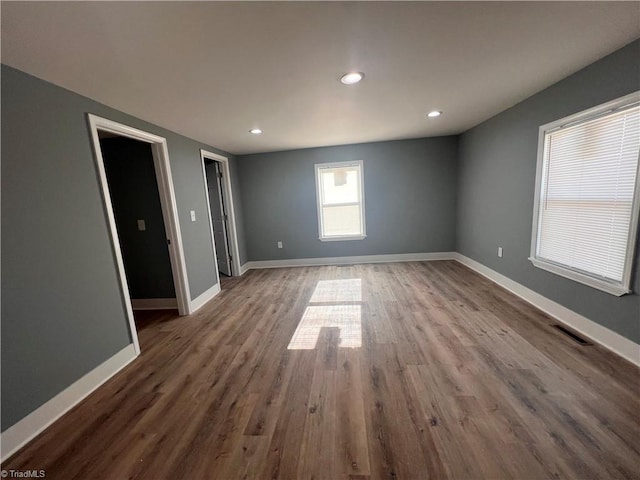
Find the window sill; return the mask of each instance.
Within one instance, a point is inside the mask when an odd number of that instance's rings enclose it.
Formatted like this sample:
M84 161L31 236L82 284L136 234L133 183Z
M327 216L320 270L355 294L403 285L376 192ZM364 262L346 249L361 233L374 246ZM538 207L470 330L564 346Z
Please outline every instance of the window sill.
M361 240L367 237L365 236L367 235L357 235L353 236L346 236L324 237L319 237L319 240L325 242L330 241L328 242L335 241L342 241Z
M619 297L631 293L630 290L622 285L618 285L594 278L584 274L571 270L562 267L539 259L530 257L529 259L535 267L542 269L577 282Z

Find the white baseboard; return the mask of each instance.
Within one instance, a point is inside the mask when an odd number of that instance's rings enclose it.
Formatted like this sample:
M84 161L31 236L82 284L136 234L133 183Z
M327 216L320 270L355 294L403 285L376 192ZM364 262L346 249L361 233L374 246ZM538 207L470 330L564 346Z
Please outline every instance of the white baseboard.
M150 299L132 299L131 301L133 310L154 310L173 309L177 309L178 307L176 298L152 298Z
M521 298L588 338L635 364L640 366L640 345L601 325L528 288L474 260L456 252L454 259L477 272Z
M248 262L242 265L241 264L239 276L241 276L249 270L252 268L249 265L250 262Z
M221 291L220 283L217 283L190 302L189 309L189 315L195 312L212 299Z
M334 257L292 259L261 261L251 261L244 264L243 267L244 271L252 269L279 268L290 267L318 266L376 263L402 262L417 261L444 260L451 260L455 258L455 252L434 252L432 253L421 253L399 254Z
M2 433L0 437L0 442L3 462L23 446L56 421L95 390L103 384L137 357L133 344L126 347L85 375Z

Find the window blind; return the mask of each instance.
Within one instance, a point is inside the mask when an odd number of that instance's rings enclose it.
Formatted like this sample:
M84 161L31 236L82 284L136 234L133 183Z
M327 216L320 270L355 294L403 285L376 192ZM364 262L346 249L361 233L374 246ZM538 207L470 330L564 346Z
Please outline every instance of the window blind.
M630 229L632 225L633 206L640 144L640 105L635 105L599 116L595 118L548 132L545 136L544 157L540 198L536 257L572 270L614 283L621 283L623 279Z

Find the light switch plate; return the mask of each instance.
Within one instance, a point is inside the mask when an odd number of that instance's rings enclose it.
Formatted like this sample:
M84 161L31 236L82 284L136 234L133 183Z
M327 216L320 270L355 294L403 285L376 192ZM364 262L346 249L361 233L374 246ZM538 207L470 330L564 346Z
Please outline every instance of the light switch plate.
M190 213L190 217L192 222L195 222L196 220L196 214L194 210L191 210Z

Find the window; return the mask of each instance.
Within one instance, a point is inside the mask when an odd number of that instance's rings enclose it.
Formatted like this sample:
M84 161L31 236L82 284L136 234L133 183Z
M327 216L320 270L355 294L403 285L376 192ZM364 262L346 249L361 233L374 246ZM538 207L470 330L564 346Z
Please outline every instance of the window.
M530 261L538 267L618 296L629 293L638 223L639 200L638 159L640 147L640 91L617 100L540 127L536 191Z
M317 202L318 208L319 237L321 241L355 240L366 238L365 227L363 182L363 161L358 161L348 162L319 164L315 165Z

